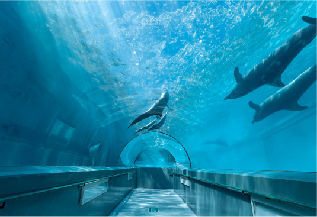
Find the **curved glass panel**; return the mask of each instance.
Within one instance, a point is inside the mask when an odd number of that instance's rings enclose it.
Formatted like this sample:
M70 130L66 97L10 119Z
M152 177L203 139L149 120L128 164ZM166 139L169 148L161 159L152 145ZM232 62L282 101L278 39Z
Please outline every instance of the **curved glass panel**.
M147 148L141 152L140 153L137 157L134 164L138 167L174 167L177 165L175 159L171 153L164 148L158 147L149 147L151 148Z
M149 132L140 135L131 140L124 148L120 155L120 159L122 163L126 166L133 166L138 156L142 151L146 150L155 150L159 148L163 148L172 154L175 159L176 163L182 165L186 167L190 167L190 159L182 145L175 139L168 135L163 133L157 132Z

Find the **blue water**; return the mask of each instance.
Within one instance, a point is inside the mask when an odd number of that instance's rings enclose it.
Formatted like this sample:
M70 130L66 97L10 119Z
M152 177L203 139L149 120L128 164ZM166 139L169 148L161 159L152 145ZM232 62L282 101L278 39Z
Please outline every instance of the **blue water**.
M316 171L316 82L312 85L297 103L310 107L303 111L279 111L259 122L251 124L255 111L248 106L249 101L259 104L281 88L267 85L263 86L245 96L232 100L223 100L236 85L233 73L235 67L239 67L241 75L245 74L280 46L298 30L309 25L301 20L302 15L316 17L316 1L218 1L207 1L60 1L0 2L0 91L0 166L35 165L62 166L66 165L117 166L120 161L133 162L142 150L161 147L167 149L179 164L189 165L186 159L190 159L192 168L209 169L226 169ZM126 130L135 118L149 109L165 89L169 91L169 107L173 109L168 115L165 123L159 131L171 135L177 142L158 135L138 138L134 143L127 144L136 136L135 131L150 122L154 117L145 120ZM308 68L316 64L316 38L304 48L282 74L282 82L287 85ZM227 145L209 144L204 143L218 140L224 141ZM148 166L152 166L156 156L159 163L159 155L154 154Z

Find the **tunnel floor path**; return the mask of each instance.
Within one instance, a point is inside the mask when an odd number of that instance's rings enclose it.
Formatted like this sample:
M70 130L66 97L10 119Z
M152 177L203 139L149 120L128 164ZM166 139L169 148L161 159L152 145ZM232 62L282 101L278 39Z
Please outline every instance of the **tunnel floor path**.
M111 214L110 216L196 216L192 211L172 189L142 189L138 188L131 191L127 196L117 207Z

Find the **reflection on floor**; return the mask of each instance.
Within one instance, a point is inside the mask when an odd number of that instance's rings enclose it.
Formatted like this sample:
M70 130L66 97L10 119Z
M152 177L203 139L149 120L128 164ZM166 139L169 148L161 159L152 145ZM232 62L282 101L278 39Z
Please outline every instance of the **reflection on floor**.
M118 206L112 213L111 216L196 216L175 192L171 189L164 190L158 189L133 189L130 193Z

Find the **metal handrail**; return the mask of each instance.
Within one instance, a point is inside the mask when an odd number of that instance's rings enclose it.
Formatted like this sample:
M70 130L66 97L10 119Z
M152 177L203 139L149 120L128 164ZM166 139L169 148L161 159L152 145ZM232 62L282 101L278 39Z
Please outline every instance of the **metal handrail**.
M122 175L124 175L129 173L133 173L136 171L131 171L129 172L120 173L112 175L111 175L96 179L88 180L65 185L58 186L35 191L15 195L2 198L0 198L0 202L6 202L10 200L16 199L37 194L46 192L60 189L73 186L80 185L88 183L110 178L115 177Z
M316 206L312 206L310 205L304 204L289 200L275 197L260 193L255 192L240 188L223 184L207 180L197 178L197 177L188 176L183 174L176 173L172 173L172 175L176 175L192 179L209 184L226 188L232 190L237 191L246 195L256 195L264 197L267 199L270 199L280 201L294 205L316 210Z

